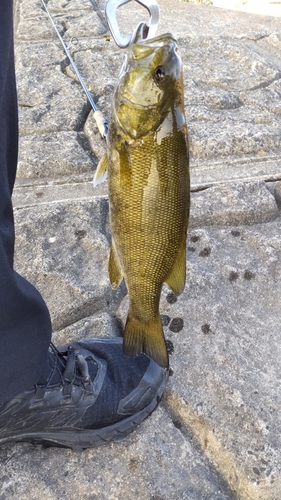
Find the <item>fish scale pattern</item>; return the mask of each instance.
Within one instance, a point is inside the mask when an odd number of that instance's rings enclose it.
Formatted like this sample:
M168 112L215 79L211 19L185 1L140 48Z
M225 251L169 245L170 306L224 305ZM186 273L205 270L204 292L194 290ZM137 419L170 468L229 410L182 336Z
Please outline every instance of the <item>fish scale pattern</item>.
M128 153L130 157L132 182L130 188L120 188L117 196L118 185L110 186L115 191L114 200L118 205L118 211L114 211L115 205L111 206L111 225L113 229L113 237L118 253L135 316L153 320L158 315L161 286L169 274L176 259L180 246L185 242L187 225L188 207L187 158L185 137L181 131L163 140L160 146L156 144L154 134L150 134L136 146L128 147ZM121 171L122 167L119 162L113 167ZM173 162L169 157L173 156Z

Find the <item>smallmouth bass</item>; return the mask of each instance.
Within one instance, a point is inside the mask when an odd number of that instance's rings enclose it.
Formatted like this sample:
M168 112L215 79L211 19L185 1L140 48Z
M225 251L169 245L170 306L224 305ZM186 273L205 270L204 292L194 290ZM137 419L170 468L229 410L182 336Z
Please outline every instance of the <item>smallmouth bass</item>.
M101 182L108 175L108 186L112 240L109 262L109 276L112 287L116 289L125 278L129 299L129 309L124 334L124 352L130 356L144 352L164 368L168 367L169 361L159 311L160 296L163 283L167 284L177 296L184 290L186 271L186 239L190 200L188 143L184 107L182 68L176 41L170 33L132 44L129 47L114 94L111 119L109 124L108 147L107 155L101 159L95 175L94 184Z

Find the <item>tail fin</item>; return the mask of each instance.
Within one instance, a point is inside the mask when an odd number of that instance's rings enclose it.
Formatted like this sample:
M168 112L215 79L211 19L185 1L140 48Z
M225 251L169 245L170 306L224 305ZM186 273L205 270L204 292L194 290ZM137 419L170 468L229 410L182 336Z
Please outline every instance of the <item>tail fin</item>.
M125 328L123 345L125 354L130 355L136 355L142 352L146 354L154 360L158 364L164 368L168 368L169 362L167 350L163 333L160 315L153 323L145 323L133 317L129 311Z

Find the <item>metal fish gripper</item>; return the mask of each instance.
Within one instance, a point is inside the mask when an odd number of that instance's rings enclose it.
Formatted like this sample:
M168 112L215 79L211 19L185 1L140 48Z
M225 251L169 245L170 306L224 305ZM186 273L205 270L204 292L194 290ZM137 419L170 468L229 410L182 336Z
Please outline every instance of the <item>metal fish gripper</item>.
M159 19L159 6L155 0L108 0L105 7L105 12L109 27L113 37L117 45L121 48L125 48L129 46L135 38L137 34L139 40L143 40L151 38L155 36L158 25ZM131 1L135 1L144 7L149 12L150 18L147 24L144 22L140 22L133 32L125 36L121 36L116 17L116 10L123 5L128 3Z

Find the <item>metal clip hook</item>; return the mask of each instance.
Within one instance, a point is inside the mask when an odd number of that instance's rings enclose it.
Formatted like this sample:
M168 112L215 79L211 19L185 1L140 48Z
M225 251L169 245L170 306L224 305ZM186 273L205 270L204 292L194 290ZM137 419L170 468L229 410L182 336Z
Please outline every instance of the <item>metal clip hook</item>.
M116 18L116 12L117 8L131 1L132 0L107 0L105 11L108 23L113 37L116 43L119 47L124 48L128 47L133 40L136 33L142 33L142 39L147 39L153 37L155 34L157 29L159 18L159 8L156 0L136 0L139 4L145 7L148 11L150 15L150 19L148 24L141 22L134 31L135 32L125 36L121 36Z

